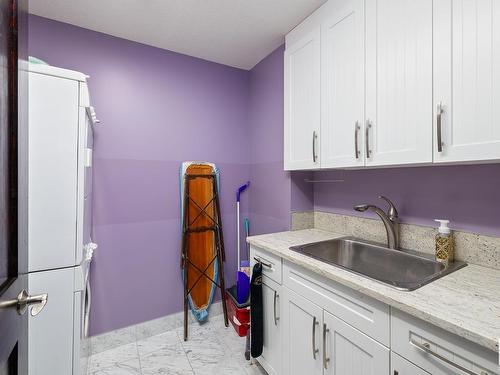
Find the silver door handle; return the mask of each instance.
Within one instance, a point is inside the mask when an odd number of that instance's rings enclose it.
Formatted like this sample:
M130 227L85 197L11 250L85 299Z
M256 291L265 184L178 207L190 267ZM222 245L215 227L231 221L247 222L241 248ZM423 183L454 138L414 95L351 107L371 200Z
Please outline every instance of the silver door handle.
M331 360L327 356L326 340L326 336L329 331L329 330L324 322L323 327L323 366L325 370L328 369L328 362Z
M313 164L314 162L315 164L317 160L316 147L316 143L317 135L316 131L313 131L312 144Z
M370 120L366 120L365 138L366 156L368 158L372 157L371 156L370 144L369 140L369 136L370 130L372 126Z
M355 125L354 139L355 147L355 158L359 160L360 152L358 148L358 135L360 128L358 120L357 122L356 120Z
M443 108L442 102L439 102L437 106L437 144L438 152L442 152L443 151L442 132L442 115L444 111Z
M410 339L409 343L424 352L432 356L453 367L467 374L472 375L488 375L484 371L480 373L474 372L466 368L435 352L430 348L430 343L424 343L422 344L412 339Z
M274 291L274 322L276 327L278 324L279 317L277 317L277 313L276 315L277 309L277 299L279 298L279 294L278 296L277 291Z
M316 349L315 339L316 331L316 325L319 325L319 323L314 315L313 319L312 330L312 345L313 359L316 360L316 354L319 353L319 349Z
M15 308L19 315L23 315L26 311L29 306L34 305L31 310L31 315L34 316L38 315L43 309L47 303L48 299L48 294L46 293L38 295L31 296L24 288L19 294L16 299L0 302L0 309Z

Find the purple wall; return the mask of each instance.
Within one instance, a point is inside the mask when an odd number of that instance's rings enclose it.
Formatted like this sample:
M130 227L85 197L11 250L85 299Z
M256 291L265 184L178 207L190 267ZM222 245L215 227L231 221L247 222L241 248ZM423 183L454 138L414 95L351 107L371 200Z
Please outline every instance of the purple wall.
M500 236L500 193L500 165L425 167L346 171L343 183L315 184L304 183L305 178L338 179L339 171L289 173L283 171L283 47L278 48L249 72L216 64L33 16L30 20L30 53L54 65L84 72L91 76L89 82L92 98L102 124L96 130L94 196L94 238L99 245L92 268L93 304L91 333L96 334L182 310L182 294L179 265L180 243L178 168L182 160L211 160L221 167L222 211L227 252L226 273L228 284L234 281L236 254L234 201L236 188L246 180L251 179L250 189L242 197L242 217L250 217L251 234L288 230L291 211L312 209L356 215L351 206L366 202L377 203L377 194L387 195L397 203L403 222L431 225L434 218L450 218L453 228ZM130 294L134 296L134 304L128 302Z
M381 194L387 196L395 202L403 222L423 225L436 226L432 219L439 218L451 220L450 228L476 232L488 235L500 236L500 164L490 164L488 165L439 166L349 171L345 171L343 176L345 181L341 183L323 184L316 184L314 188L314 206L315 210L353 215L362 215L352 210L352 205L364 203L385 204L376 197ZM315 172L315 179L330 179L342 176L338 170L328 172Z
M283 66L283 60L284 46L281 46L265 58L250 71L250 106L249 115L250 135L249 139L250 151L250 174L251 186L249 191L250 201L250 225L252 234L260 234L288 230L290 226L290 211L297 210L313 210L313 204L312 185L304 184L304 178L309 176L311 172L284 172L283 167L283 81L284 77Z
M57 66L80 71L90 75L89 83L93 104L102 123L96 129L94 184L94 239L99 245L92 266L93 309L91 319L91 334L97 334L182 310L182 285L179 266L180 252L180 225L178 167L183 160L207 160L217 163L221 170L222 212L227 253L226 278L229 284L233 282L236 268L234 190L249 177L248 118L249 88L249 72L158 49L35 16L30 17L30 54ZM244 197L243 208L248 208L248 197Z
M289 228L290 205L291 199L290 174L283 171L283 137L283 111L283 54L284 48L280 47L254 67L250 72L249 118L250 130L249 144L250 156L250 174L251 186L249 191L250 201L250 225L252 234L258 234L285 230Z

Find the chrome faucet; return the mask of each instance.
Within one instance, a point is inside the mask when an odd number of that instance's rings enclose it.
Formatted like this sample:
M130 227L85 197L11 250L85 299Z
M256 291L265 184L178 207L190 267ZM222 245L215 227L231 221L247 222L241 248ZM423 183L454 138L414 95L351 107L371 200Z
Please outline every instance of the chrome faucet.
M385 200L389 204L389 208L387 213L378 207L374 205L366 205L368 204L358 205L354 206L354 210L360 212L371 211L376 213L381 219L386 229L388 246L391 249L399 249L399 219L397 210L393 203L389 199L384 196L379 196L379 198Z

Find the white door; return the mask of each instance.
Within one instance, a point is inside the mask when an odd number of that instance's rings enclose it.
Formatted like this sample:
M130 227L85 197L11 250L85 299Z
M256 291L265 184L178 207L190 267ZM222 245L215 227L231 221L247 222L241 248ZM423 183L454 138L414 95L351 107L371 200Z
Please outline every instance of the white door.
M366 139L365 145L367 166L425 163L432 163L432 37L433 17L432 0L373 0L366 2Z
M381 344L326 311L324 313L324 324L322 328L322 336L324 352L323 357L324 374L339 375L376 375L389 374L390 350Z
M262 284L263 298L264 318L263 322L264 326L264 333L263 352L259 361L269 375L281 375L281 369L282 350L281 343L281 309L280 305L281 299L281 286L264 276Z
M430 374L397 354L391 351L391 370L390 374L393 375L430 375Z
M327 168L364 166L363 136L364 132L364 86L365 82L364 69L364 23L364 0L348 0L343 2L341 8L335 8L329 18L322 24L321 35L321 168Z
M284 88L285 92L284 103L284 170L314 169L320 167L319 139L320 123L320 28L318 27L299 40L291 44L287 44L284 56Z
M29 221L29 271L60 268L75 265L77 205L78 137L78 82L66 79L34 73L29 74L29 185L28 189Z
M321 347L321 329L323 322L323 312L321 308L286 288L282 289L283 298L282 304L283 310L282 318L283 324L283 374L292 375L317 375L322 374Z
M435 114L434 129L435 133L434 154L434 162L475 161L500 159L500 2L496 0L436 0L434 8L435 18L435 85L434 106ZM442 148L438 148L439 133L441 133ZM439 126L439 112L441 112L441 130ZM441 102L441 111L438 110Z

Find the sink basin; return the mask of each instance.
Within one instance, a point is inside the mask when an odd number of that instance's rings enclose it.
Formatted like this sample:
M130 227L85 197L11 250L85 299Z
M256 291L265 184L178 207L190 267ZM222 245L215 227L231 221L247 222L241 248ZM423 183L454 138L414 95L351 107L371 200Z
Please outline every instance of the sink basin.
M414 290L430 282L468 265L463 261L455 261L447 267L439 262L435 261L433 257L406 250L392 250L380 244L363 241L350 237L344 237L336 239L292 247L289 249L297 252L335 266L343 268L349 271L383 283L398 289L406 291Z

